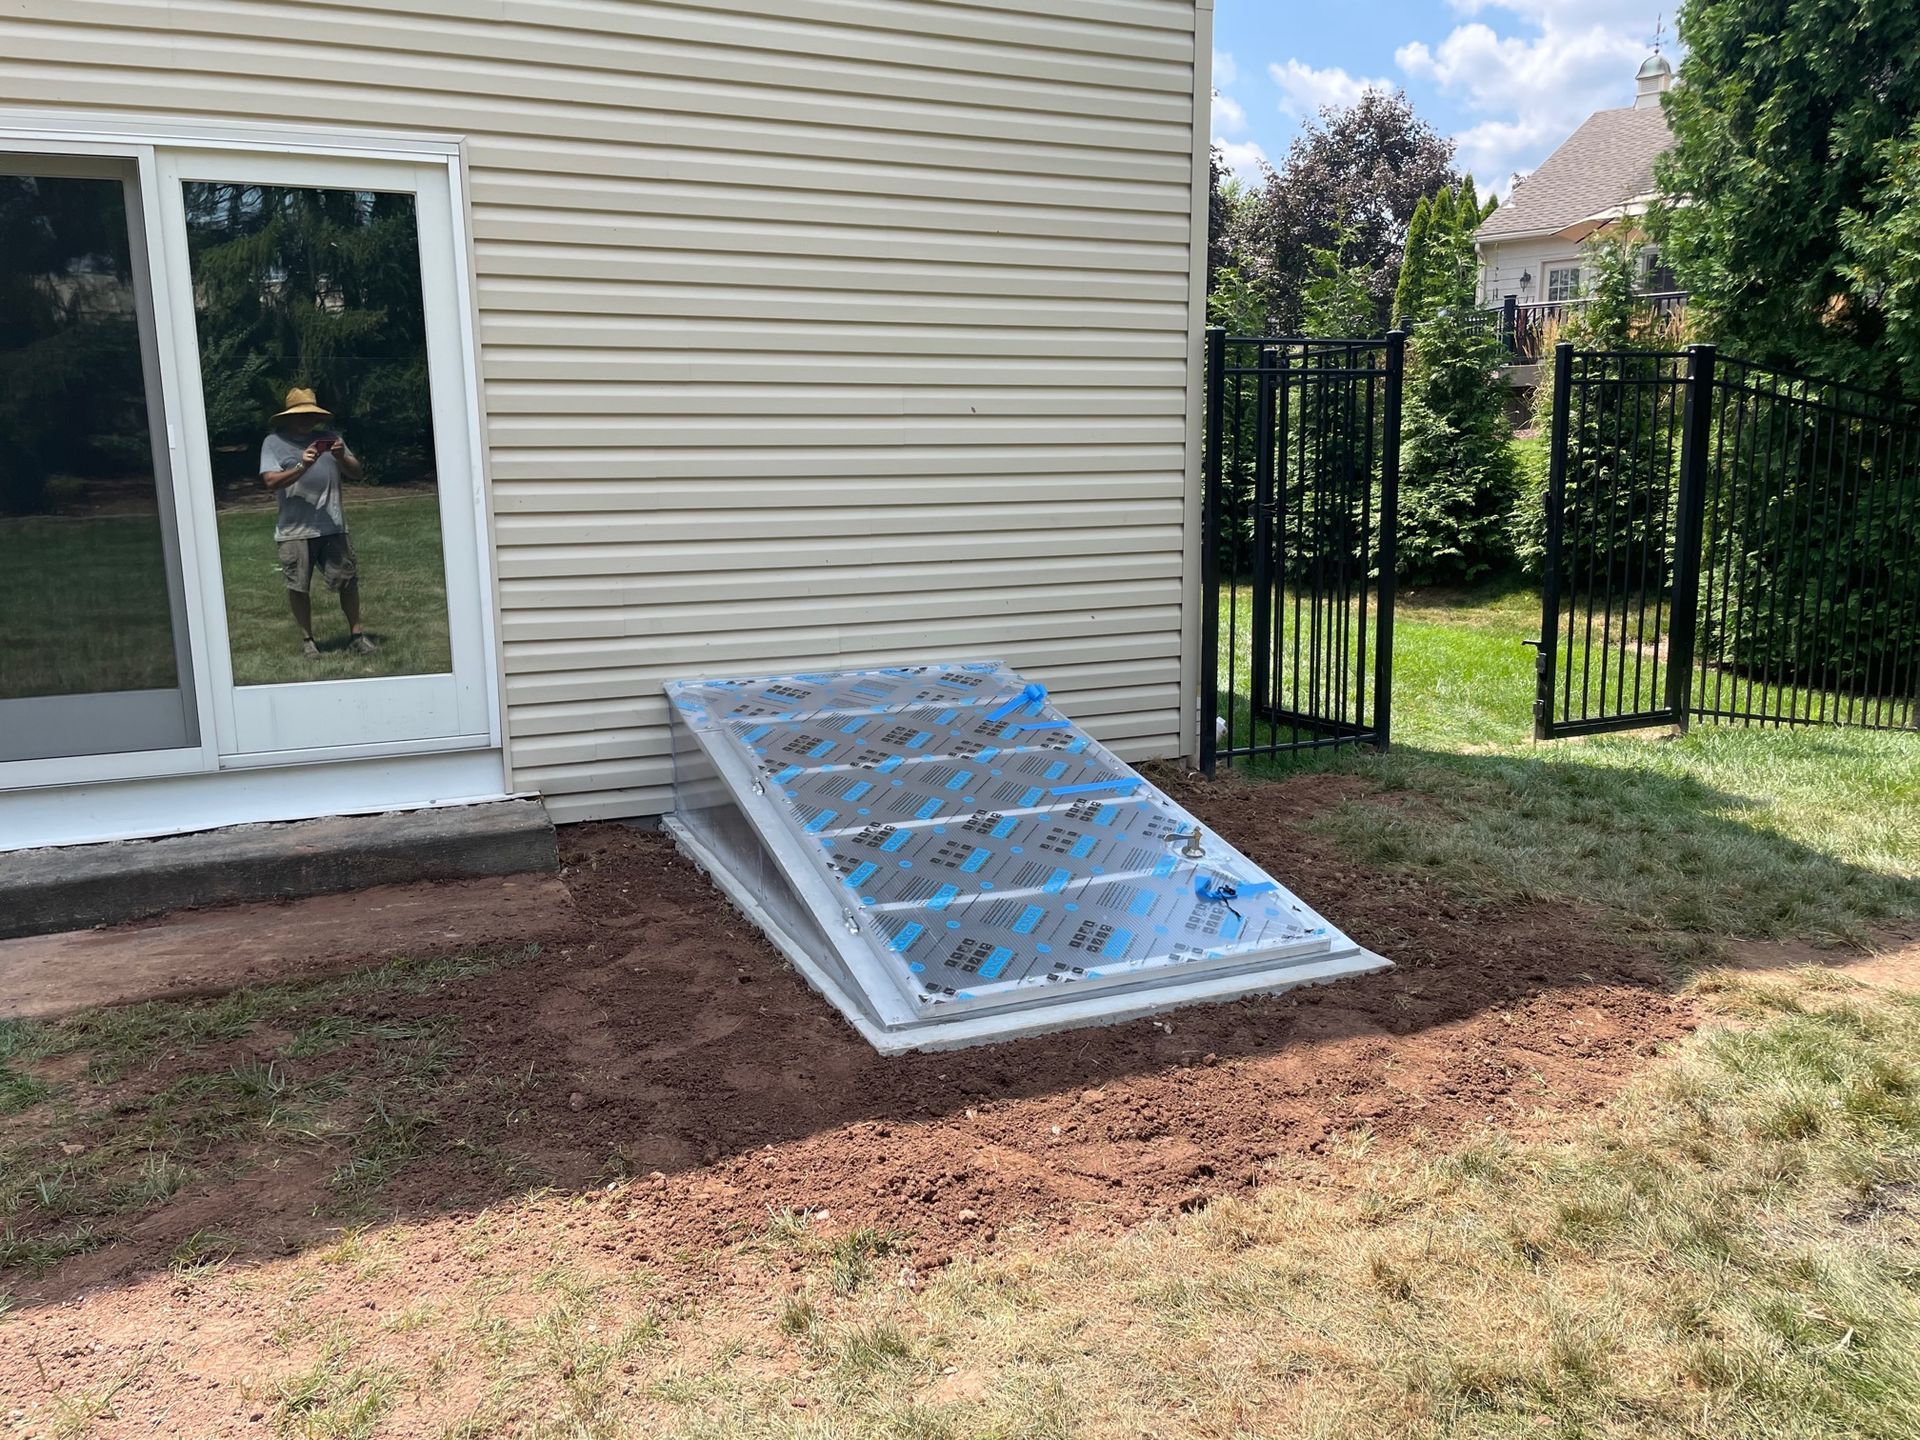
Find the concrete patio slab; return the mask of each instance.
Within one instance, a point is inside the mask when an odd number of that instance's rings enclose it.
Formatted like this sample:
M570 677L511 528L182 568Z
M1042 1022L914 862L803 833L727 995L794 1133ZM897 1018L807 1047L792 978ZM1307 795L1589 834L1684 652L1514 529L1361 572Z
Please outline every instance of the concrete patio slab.
M558 861L552 823L538 800L513 801L281 824L250 825L169 838L0 853L0 939L112 924L181 909L360 890L376 885L557 871Z

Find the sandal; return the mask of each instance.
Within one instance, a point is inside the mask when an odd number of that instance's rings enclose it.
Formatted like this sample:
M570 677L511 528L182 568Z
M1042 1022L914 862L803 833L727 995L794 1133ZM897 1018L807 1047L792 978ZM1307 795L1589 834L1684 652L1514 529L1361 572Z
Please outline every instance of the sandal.
M309 635L303 638L301 649L302 657L309 660L317 660L320 656L320 651L313 637Z
M361 655L372 655L379 649L378 645L363 633L355 633L349 643L349 648L355 653Z

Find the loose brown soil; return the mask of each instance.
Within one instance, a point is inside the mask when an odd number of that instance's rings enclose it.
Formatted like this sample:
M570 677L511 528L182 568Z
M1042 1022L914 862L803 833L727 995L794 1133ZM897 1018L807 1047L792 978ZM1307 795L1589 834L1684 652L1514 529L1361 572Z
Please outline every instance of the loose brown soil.
M57 1017L95 1006L212 995L248 985L321 977L364 968L370 960L393 954L421 955L581 938L582 927L564 883L549 875L519 875L456 881L378 886L354 893L223 906L96 929L0 940L0 1018Z
M1173 781L1182 801L1397 969L1355 981L998 1046L886 1060L874 1054L662 837L611 824L562 831L563 875L582 931L525 962L420 995L363 996L332 1008L397 1024L440 1018L459 1042L433 1097L427 1144L372 1200L373 1213L410 1223L414 1239L353 1291L355 1305L399 1306L445 1282L465 1224L510 1200L520 1227L575 1238L603 1263L647 1267L684 1289L731 1283L715 1251L766 1229L771 1211L826 1209L833 1231L866 1225L897 1233L909 1262L922 1267L1018 1233L1120 1228L1301 1168L1358 1128L1385 1142L1447 1145L1487 1127L1529 1128L1545 1113L1593 1105L1693 1020L1658 961L1567 908L1472 904L1414 877L1359 869L1300 821L1333 802L1397 803L1353 778L1310 776L1256 786ZM341 1228L326 1187L340 1155L295 1147L265 1163L236 1149L229 1182L195 1182L162 1206L116 1227L114 1243L37 1275L0 1276L20 1308L0 1322L0 1396L40 1391L35 1366L83 1364L86 1337L165 1325L167 1259L186 1236L211 1229L233 1238L236 1266L300 1252ZM269 1053L284 1036L252 1036L197 1055L165 1056L123 1084L137 1099L182 1075ZM207 1318L228 1344L244 1346L273 1323L242 1308Z

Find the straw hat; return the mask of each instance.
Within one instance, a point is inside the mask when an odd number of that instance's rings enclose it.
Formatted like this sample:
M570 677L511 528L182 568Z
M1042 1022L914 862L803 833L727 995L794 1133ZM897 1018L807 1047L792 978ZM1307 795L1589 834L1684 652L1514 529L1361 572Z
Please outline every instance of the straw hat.
M333 418L331 412L319 405L314 390L296 387L289 390L285 398L285 408L273 416L273 423L277 424L284 419L297 415L317 415L329 420Z

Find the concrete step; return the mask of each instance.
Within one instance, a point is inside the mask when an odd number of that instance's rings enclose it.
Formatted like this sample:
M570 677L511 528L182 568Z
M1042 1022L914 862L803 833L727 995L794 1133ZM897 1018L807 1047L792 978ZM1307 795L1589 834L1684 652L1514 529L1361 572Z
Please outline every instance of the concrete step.
M133 920L169 911L236 902L291 898L418 881L558 871L558 856L552 823L538 800L513 801L280 824L248 825L178 837L0 853L0 938L59 932Z

